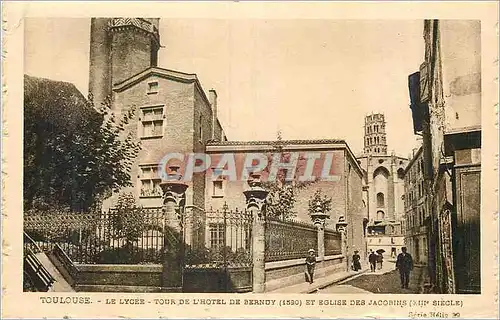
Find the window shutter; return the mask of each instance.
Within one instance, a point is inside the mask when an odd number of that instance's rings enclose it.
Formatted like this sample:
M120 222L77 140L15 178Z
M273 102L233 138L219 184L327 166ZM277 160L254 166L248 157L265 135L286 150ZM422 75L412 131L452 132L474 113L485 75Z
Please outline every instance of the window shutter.
M420 91L419 95L420 97L419 102L421 103L425 103L429 101L430 100L429 79L429 68L428 64L425 62L420 65Z

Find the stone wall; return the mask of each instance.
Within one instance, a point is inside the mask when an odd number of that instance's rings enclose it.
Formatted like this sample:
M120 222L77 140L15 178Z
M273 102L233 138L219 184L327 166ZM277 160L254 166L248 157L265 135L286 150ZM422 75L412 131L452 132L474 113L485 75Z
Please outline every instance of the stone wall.
M364 233L363 221L365 217L362 195L362 178L354 165L353 160L347 160L345 167L347 180L346 181L346 192L347 196L346 207L346 220L348 223L348 232L347 236L348 242L348 254L350 255L354 254L354 250L358 250L363 260L366 256L366 245Z

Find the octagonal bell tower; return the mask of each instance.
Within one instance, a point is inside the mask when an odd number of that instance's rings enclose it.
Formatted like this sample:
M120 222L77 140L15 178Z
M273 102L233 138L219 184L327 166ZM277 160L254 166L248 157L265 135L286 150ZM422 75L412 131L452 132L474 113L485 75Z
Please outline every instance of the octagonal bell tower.
M100 105L106 97L111 95L112 86L125 80L151 67L157 66L158 60L158 51L160 47L160 40L158 28L159 24L159 18L91 18L90 47L89 92L93 95L95 105Z
M381 155L387 155L387 146L385 126L385 121L384 114L373 114L365 116L364 133L364 154Z

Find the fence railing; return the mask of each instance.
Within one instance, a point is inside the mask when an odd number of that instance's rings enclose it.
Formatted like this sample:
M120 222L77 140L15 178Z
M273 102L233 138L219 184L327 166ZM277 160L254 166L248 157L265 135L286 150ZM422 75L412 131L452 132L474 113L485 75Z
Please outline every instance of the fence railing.
M268 218L266 221L266 238L265 242L266 246L265 255L265 261L267 262L294 259L302 258L306 257L309 249L317 250L317 231L315 226L309 223L294 221L284 221Z
M160 208L145 208L140 210L128 211L109 210L105 212L89 213L43 213L24 216L24 229L29 241L25 241L25 245L32 250L54 251L56 248L60 254L64 253L68 260L75 263L96 264L162 264L166 233L170 236L178 233L168 227L167 214ZM184 240L188 239L184 244L184 264L187 268L196 267L218 268L236 266L252 266L252 228L253 218L250 211L226 208L221 210L209 210L195 214L187 211L184 220ZM304 258L310 248L317 250L317 229L313 224L296 221L283 221L267 217L265 239L265 262ZM341 238L339 232L325 229L325 255L341 254Z
M338 232L333 230L325 229L324 235L325 247L325 255L337 255L342 254L342 245L341 234Z
M57 244L74 263L130 264L161 263L163 248L163 234L166 228L164 212L159 208L149 208L130 212L121 212L114 210L95 213L51 213L31 215L24 215L24 230L38 247L45 251L52 251Z
M49 290L49 289L55 281L53 277L42 264L31 249L27 248L24 253L23 270L24 268L24 282L26 285L24 289L26 291L41 291L45 292Z

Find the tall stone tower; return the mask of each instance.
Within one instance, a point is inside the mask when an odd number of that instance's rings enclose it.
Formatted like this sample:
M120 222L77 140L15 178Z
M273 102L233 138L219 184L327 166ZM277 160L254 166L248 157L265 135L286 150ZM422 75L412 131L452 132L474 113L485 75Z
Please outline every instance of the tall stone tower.
M383 155L387 155L387 147L385 125L385 121L384 114L372 114L365 117L364 132L364 154Z
M112 86L125 80L151 67L157 66L160 43L158 28L159 18L91 18L90 47L89 91L93 96L96 107L112 94Z

